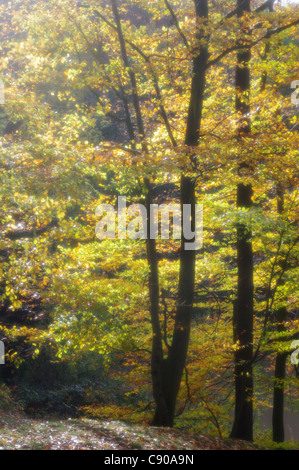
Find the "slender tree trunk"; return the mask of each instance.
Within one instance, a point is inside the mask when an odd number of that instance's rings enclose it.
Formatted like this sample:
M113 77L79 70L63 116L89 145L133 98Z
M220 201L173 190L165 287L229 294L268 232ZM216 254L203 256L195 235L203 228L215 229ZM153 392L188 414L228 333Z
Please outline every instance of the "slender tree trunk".
M234 315L234 339L238 346L235 352L235 414L231 437L248 440L253 440L253 381L252 370L253 348L253 258L251 238L252 234L245 224L239 223L237 230L237 260L238 274L237 297ZM250 73L249 64L251 55L250 50L244 43L244 49L238 51L236 73L236 110L240 115L240 124L238 128L238 137L241 144L243 139L251 132L249 113L250 113L249 97L250 87ZM237 208L248 208L252 207L252 188L250 184L239 183L237 189ZM250 12L250 0L237 0L237 15L240 19L245 12ZM247 161L241 161L239 167L240 171L251 168ZM247 30L243 29L244 36Z
M274 391L273 400L272 425L273 441L278 442L284 442L284 384L286 368L286 361L289 353L283 352L278 352L276 356L275 369ZM283 307L277 311L278 323L277 327L278 331L284 331L285 327L284 325L287 315L287 311L285 307Z
M276 356L275 362L273 403L272 418L272 437L275 442L284 442L284 384L286 368L286 362L288 353L278 352ZM287 315L287 311L286 307L282 307L276 312L277 322L277 331L285 331L285 323ZM278 184L276 189L277 193L277 210L278 214L283 214L284 210L284 189L282 184ZM262 92L265 89L267 80L267 71L264 71L262 76L260 88ZM270 50L270 42L266 42L263 58L265 60ZM273 0L269 5L269 11L273 13Z
M284 442L284 384L286 368L286 362L288 353L282 352L277 352L275 364L275 370L273 402L272 419L272 437L274 442ZM282 307L276 312L277 322L277 331L285 331L285 323L287 315L287 311L286 307ZM282 185L278 183L277 188L277 210L279 214L283 214L284 210L284 189Z
M185 250L185 241L183 232L182 235L178 297L178 303L172 342L167 357L164 362L163 373L163 390L169 417L168 426L172 426L174 421L176 401L186 361L191 328L193 305L195 274L195 262L196 254L195 250ZM185 144L191 147L196 147L199 141L205 85L206 73L206 66L208 59L208 51L206 43L198 46L198 54L194 57L193 64L193 73L187 126L185 140ZM193 231L195 227L195 184L192 178L182 175L181 180L181 210L185 204L191 205L191 225ZM194 0L197 18L208 18L208 4L207 0ZM196 40L207 39L206 32L198 27L196 36ZM158 424L161 420L157 409L153 420L153 424ZM192 160L193 156L191 153L190 157Z
M278 442L284 442L284 385L286 365L287 355L286 353L277 353L275 367L275 380L274 387L273 406L272 421L273 437L273 441Z

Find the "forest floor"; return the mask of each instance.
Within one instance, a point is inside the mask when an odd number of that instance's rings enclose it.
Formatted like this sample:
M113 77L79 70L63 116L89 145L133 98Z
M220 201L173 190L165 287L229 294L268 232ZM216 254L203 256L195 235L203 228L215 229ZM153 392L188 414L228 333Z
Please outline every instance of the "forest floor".
M78 419L32 419L21 413L0 413L0 450L121 450L254 450L261 449L257 446L246 442L207 436L199 434L193 434L175 429L159 428L128 424L118 421L100 421L82 418Z

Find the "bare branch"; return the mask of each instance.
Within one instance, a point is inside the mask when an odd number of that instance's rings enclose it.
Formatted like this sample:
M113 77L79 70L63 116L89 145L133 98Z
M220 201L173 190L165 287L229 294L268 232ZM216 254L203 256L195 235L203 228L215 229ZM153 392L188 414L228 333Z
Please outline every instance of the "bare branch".
M190 47L187 39L180 27L179 22L175 13L172 7L168 1L169 0L164 0L164 2L170 13L174 21L176 27L184 43L188 50L189 50Z

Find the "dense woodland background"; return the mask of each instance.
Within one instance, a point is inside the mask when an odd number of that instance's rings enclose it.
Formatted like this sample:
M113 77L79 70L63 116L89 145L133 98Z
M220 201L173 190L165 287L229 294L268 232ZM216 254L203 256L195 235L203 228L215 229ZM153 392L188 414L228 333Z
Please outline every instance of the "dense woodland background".
M123 1L25 0L0 3L0 76L5 88L5 101L0 107L1 152L0 262L0 340L5 344L5 364L0 366L0 411L20 410L32 417L83 417L176 428L186 431L249 440L299 441L298 374L294 341L299 340L298 273L298 94L291 84L298 79L298 4L241 0L183 0ZM184 240L97 240L96 233L96 207L106 202L117 208L118 196L126 196L128 204L178 203L191 205L193 225L195 203L204 205L203 247L196 251L185 251Z

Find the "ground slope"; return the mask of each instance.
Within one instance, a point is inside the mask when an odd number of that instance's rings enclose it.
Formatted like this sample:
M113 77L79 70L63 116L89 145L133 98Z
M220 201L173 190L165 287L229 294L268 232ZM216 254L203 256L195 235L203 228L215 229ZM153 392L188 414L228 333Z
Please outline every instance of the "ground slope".
M226 440L199 434L192 434L173 429L131 425L117 421L100 421L89 419L31 419L21 413L0 413L0 449L15 450L116 450L211 450L255 450L259 448L255 445L240 441Z

